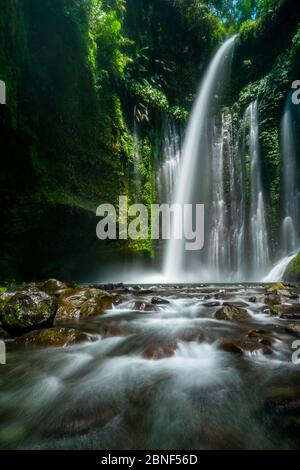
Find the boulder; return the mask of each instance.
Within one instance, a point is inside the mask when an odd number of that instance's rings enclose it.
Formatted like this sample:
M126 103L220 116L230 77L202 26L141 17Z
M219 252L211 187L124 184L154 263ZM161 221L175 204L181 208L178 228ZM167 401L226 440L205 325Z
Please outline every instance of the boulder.
M65 290L69 287L64 283L55 279L49 279L43 283L39 284L39 289L45 292L50 295L59 295Z
M249 298L249 302L252 303L256 303L257 301L257 297L255 296L253 296Z
M209 302L207 302L203 304L204 307L215 308L215 307L219 307L221 304L220 302L216 301L215 302L213 301Z
M144 350L143 355L145 358L153 360L158 360L166 358L173 356L176 349L176 342L174 341L157 341L159 342L155 342L148 344Z
M207 341L209 340L203 332L203 331L197 328L190 328L185 330L184 330L177 334L176 335L176 339L177 341L190 342L202 342Z
M239 301L233 301L231 302L224 302L223 305L225 307L232 307L243 308L247 308L248 306L249 305L245 302Z
M241 308L233 306L224 306L215 313L215 318L219 320L228 320L245 321L249 320L251 318L247 311Z
M99 336L94 334L89 334L76 329L70 328L50 328L42 330L32 331L19 337L12 343L12 347L17 346L24 346L47 347L64 347L83 342L88 342L97 341L99 338Z
M300 303L298 303L288 306L283 306L281 310L280 309L280 314L281 318L292 320L300 320Z
M287 332L295 336L300 338L300 325L298 324L290 324L285 328L286 332Z
M170 302L166 299L165 299L158 297L153 297L151 301L151 304L156 305L168 305Z
M261 352L266 355L272 354L272 350L267 346L255 341L243 340L228 339L220 341L219 348L224 351L232 353L242 354L245 352L253 353L257 352Z
M41 291L29 292L31 291L20 291L15 294L6 302L2 312L2 317L1 319L3 328L13 335L18 335L23 332L42 328L51 325L53 322L57 307L56 299Z
M58 307L55 319L55 323L63 321L80 319L103 314L106 309L110 309L115 301L117 300L117 297L99 289L89 288L78 288L76 289L68 289L61 294L58 299Z
M133 311L150 312L154 312L158 311L158 308L153 304L143 300L137 300L133 302L131 307Z
M279 306L281 303L281 297L277 294L269 294L265 296L264 301L265 304L270 307Z

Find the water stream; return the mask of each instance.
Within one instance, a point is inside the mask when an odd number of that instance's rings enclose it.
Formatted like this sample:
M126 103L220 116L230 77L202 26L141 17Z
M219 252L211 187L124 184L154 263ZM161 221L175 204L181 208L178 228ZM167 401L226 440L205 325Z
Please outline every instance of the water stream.
M287 434L285 426L289 426L289 411L285 412L276 401L291 393L291 387L299 394L300 387L299 370L291 362L291 337L286 334L284 321L264 313L263 290L260 286L184 286L180 288L157 286L147 291L127 294L119 305L102 316L68 325L100 335L98 341L65 348L12 350L8 353L7 366L0 368L0 447L24 449L247 449L280 449L297 447L297 434ZM247 322L228 322L215 319L215 313L224 302L243 305L250 314ZM223 340L231 342L232 338L246 343L246 351L240 354L224 351L221 346ZM264 337L264 342L253 351L247 346L253 330L258 330L257 337ZM156 306L150 303L154 295L159 295L167 303ZM263 353L264 344L272 344L272 354ZM256 304L248 301L254 295L257 299ZM139 311L144 302L148 311Z

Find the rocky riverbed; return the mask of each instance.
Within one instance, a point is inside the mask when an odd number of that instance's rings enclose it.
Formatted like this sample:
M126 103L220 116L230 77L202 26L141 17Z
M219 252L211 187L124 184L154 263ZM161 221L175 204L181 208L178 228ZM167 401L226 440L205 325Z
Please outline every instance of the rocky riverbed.
M70 449L287 449L300 448L300 365L292 361L295 343L300 337L300 286L287 284L267 285L167 285L144 286L132 285L68 285L56 280L49 280L43 283L34 283L3 291L0 296L0 337L6 342L7 364L0 367L0 448Z

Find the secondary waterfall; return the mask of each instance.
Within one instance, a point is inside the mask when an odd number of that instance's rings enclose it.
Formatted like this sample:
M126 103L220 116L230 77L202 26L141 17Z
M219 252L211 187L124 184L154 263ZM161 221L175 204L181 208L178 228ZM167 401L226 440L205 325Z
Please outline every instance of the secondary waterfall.
M222 113L220 124L215 118L211 140L211 167L210 171L211 191L210 220L205 221L208 225L208 266L211 278L217 281L228 279L232 281L240 279L244 263L245 223L244 192L244 180L243 175L242 152L237 152L233 140L232 118L230 114Z
M295 134L292 111L292 106L291 97L288 96L281 125L281 142L282 164L282 174L283 214L282 230L281 235L282 251L285 256L295 252L300 245L299 236L299 230L300 220L299 216L300 208L300 189L298 185L297 159L295 140Z
M257 279L265 275L268 269L269 263L269 250L264 198L259 143L258 110L258 101L251 103L246 112L246 119L248 116L250 123L250 178L251 192L250 215L250 229L251 259L252 275Z
M201 85L195 105L189 122L183 147L181 166L173 202L183 207L184 204L195 202L195 199L202 203L206 202L208 186L207 175L209 161L209 157L207 149L206 132L207 121L211 113L211 109L213 105L213 100L217 92L221 93L224 82L224 78L231 60L235 36L225 42L217 52L210 65ZM168 243L165 260L164 273L167 279L180 279L185 269L185 240L177 240L172 236ZM182 233L181 218L175 213L173 224L173 233ZM201 173L196 172L198 167Z
M174 190L176 185L180 163L181 151L181 139L179 130L177 128L175 123L166 116L165 116L163 124L162 135L163 140L162 145L162 161L158 170L157 177L157 184L159 200L161 202L171 203L174 197Z
M139 126L137 121L135 117L134 118L133 136L134 156L134 176L136 189L139 197L141 197L142 186L141 173L140 167L141 163L140 148L141 143L140 141Z

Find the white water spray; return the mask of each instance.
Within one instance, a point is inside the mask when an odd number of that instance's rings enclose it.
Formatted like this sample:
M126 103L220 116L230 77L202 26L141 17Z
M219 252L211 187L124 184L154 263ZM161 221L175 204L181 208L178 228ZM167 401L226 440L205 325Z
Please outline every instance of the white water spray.
M174 203L182 205L194 202L193 197L195 186L202 183L205 185L205 177L207 180L208 153L204 151L200 152L200 150L206 137L205 134L207 119L208 119L217 84L220 85L220 80L229 62L233 48L235 37L232 37L225 42L216 53L203 80L189 123L183 147L181 168L174 199ZM184 273L184 268L185 240L176 240L173 236L168 243L164 268L164 273L167 279L180 279ZM178 233L182 231L182 227L178 227L181 219L175 216L173 225L174 233ZM199 175L200 183L196 177L196 170L200 160L201 175ZM201 188L205 192L205 187Z

